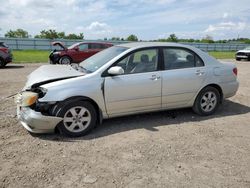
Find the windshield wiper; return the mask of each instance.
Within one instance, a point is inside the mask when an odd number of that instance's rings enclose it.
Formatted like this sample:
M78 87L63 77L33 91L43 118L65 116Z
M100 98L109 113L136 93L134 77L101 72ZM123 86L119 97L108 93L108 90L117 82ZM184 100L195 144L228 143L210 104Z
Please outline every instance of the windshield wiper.
M80 65L77 66L86 73L91 73L93 72L89 70Z

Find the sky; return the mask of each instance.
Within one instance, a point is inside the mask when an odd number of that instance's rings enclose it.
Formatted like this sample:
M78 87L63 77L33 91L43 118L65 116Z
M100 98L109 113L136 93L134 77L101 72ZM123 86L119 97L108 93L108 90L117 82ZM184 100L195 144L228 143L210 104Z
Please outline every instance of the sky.
M54 29L57 31L63 31L67 34L72 33L84 33L85 39L99 39L115 37L121 37L125 38L131 34L135 34L140 40L150 40L162 38L167 38L170 34L175 33L178 38L190 38L201 39L208 35L216 40L243 37L250 38L250 5L249 0L154 0L0 0L0 37L3 37L7 30L21 28L27 30L32 37L44 29Z

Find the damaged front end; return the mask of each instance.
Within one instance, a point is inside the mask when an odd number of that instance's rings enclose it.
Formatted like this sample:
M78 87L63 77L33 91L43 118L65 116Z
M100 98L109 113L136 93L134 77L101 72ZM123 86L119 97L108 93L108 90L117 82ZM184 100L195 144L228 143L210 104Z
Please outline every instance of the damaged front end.
M36 88L33 88L29 90L23 91L15 96L15 101L17 105L17 116L21 123L24 127L26 129L30 132L37 133L45 133L54 132L55 128L57 125L62 119L63 118L53 116L52 114L52 110L55 106L56 102L39 102L39 100L38 99L43 97L46 93L46 89L40 87Z
M85 75L85 73L78 71L74 68L70 66L56 65L43 65L34 71L29 75L25 86L21 92L15 96L15 100L17 107L17 114L18 118L23 126L29 131L35 133L44 133L53 132L58 123L62 120L62 117L56 117L52 110L56 108L57 101L50 101L46 102L46 101L41 102L40 100L47 94L48 94L48 90L43 87L47 84L53 83L55 82L59 82L63 80L81 76ZM56 100L56 95L54 99Z

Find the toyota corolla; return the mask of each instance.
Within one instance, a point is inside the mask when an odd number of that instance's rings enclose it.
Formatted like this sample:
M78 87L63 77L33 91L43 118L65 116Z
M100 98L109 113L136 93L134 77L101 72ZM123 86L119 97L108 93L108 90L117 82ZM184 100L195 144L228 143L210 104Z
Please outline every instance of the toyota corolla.
M218 61L204 52L194 47L173 43L139 42L117 45L102 51L79 64L74 66L66 65L46 65L42 66L30 74L27 82L24 88L16 97L18 119L27 130L34 133L44 133L53 132L56 128L62 133L69 136L81 136L86 134L104 119L132 114L172 109L191 107L196 114L203 115L211 115L216 111L223 99L230 97L236 94L239 84L237 80L237 69L235 64L223 63Z

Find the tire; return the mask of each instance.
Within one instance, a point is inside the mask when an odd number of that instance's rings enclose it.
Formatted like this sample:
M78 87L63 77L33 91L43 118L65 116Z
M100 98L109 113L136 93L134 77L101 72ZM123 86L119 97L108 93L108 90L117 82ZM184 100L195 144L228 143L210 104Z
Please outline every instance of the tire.
M0 68L1 68L5 67L6 63L5 62L1 57L0 60Z
M241 58L236 58L236 61L241 61Z
M90 102L86 101L74 101L66 103L64 106L59 105L56 109L55 112L57 117L62 117L63 119L57 126L58 130L63 134L67 136L74 137L84 136L85 135L95 127L97 122L97 115L96 111L94 107Z
M64 56L59 59L59 64L63 64L66 65L71 64L71 58L67 56Z
M217 109L219 105L220 101L220 97L221 97L219 92L216 88L209 86L201 90L196 99L193 106L193 111L198 114L203 116L207 116L213 114Z

